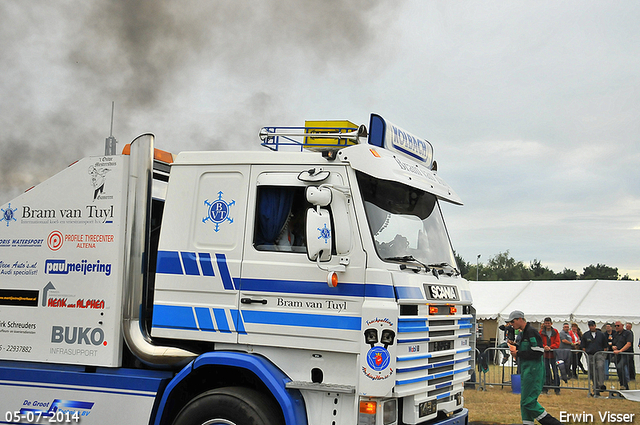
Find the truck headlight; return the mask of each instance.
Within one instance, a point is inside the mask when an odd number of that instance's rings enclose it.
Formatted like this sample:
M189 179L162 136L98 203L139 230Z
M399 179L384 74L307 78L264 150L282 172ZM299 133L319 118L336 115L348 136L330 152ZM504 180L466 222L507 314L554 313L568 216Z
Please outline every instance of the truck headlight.
M389 425L393 424L397 422L397 399L391 399L383 402L383 425Z
M392 425L397 423L397 416L398 418L397 408L398 404L396 399L391 399L380 401L373 399L361 399L359 405L358 425L374 425L378 423L377 413L381 413L383 425Z

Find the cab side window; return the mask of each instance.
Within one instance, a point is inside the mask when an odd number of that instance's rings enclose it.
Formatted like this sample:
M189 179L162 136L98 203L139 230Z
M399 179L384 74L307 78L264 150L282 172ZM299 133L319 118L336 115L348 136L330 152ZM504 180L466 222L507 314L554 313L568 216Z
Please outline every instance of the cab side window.
M258 250L263 251L306 252L305 229L304 219L306 211L311 205L305 200L305 187L279 186L258 186L255 220L254 246Z

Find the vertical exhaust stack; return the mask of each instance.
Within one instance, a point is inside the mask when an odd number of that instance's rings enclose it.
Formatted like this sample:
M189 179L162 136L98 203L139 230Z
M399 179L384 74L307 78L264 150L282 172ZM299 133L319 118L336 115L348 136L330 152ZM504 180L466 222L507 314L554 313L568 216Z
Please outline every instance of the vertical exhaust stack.
M151 199L153 164L154 138L153 134L144 134L132 141L130 152L128 198L127 207L127 221L124 263L125 276L124 281L123 317L122 325L125 342L131 351L139 360L148 365L163 366L171 366L186 362L198 354L177 348L154 345L152 339L145 329L141 321L141 313L144 289L148 275L148 259L150 235L149 227L151 211Z

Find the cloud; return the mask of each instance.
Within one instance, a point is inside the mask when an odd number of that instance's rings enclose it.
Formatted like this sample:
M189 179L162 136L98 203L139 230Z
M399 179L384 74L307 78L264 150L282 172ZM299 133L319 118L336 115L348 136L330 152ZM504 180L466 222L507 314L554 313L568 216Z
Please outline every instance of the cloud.
M75 0L61 4L35 0L29 3L7 2L0 4L0 58L5 66L0 86L3 101L0 105L0 151L4 152L0 180L10 184L0 188L0 199L15 195L16 188L34 184L79 157L100 153L104 138L108 136L111 101L116 101L114 135L125 144L144 131L154 131L166 150L228 148L258 146L256 134L260 125L272 124L266 120L289 118L295 109L288 103L310 89L308 83L327 75L356 76L361 68L353 65L366 63L372 48L384 33L373 16L383 7L390 18L397 8L388 0L343 2L335 0L320 2L298 2L291 0L271 0L262 2L232 1L103 0L94 2ZM295 91L290 87L299 83L303 90Z

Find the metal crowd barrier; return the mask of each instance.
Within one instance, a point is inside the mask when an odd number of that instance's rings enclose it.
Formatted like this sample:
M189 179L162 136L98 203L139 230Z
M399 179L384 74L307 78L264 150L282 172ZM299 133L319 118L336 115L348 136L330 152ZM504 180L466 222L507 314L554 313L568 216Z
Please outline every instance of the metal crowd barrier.
M508 349L490 347L481 352L476 349L476 360L475 383L472 379L468 384L475 385L478 390L486 390L488 386L511 387L511 375L517 374L517 366L512 360ZM503 363L502 359L507 359ZM509 358L505 357L509 354Z
M631 390L636 390L640 389L640 385L636 379L636 370L640 362L640 353L633 353L623 352L618 354L608 351L600 351L589 357L590 374L590 382L589 393L593 395L600 396L607 395L612 396L616 396L617 391L626 389ZM626 384L626 388L621 386L622 382ZM618 371L620 366L625 368ZM621 374L625 377L621 380ZM593 382L595 378L598 382Z
M552 350L556 354L553 360L558 367L559 385L554 385L552 380L550 384L545 384L544 389L549 392L566 389L587 391L591 395L603 395L602 391L608 391L610 396L620 389L619 378L616 368L615 355L609 352L598 352L593 357L580 350ZM474 386L479 390L485 390L489 387L512 387L512 376L519 373L517 362L514 362L508 348L497 348L491 347L481 352L476 349L476 365L475 378L468 382L468 386ZM599 387L595 388L593 381L594 371L602 366L603 379ZM635 365L640 365L640 353L621 353L620 356L624 356L628 365L630 357L634 359ZM629 376L628 385L629 390L640 389L640 385ZM563 374L561 368L565 368L566 380L562 379ZM607 374L605 374L604 367L609 359ZM567 355L569 359L569 365L562 359L567 359ZM606 386L606 390L602 389L602 385ZM576 367L571 366L575 363Z

